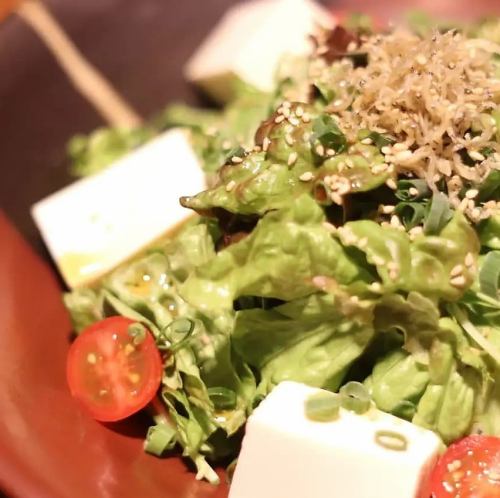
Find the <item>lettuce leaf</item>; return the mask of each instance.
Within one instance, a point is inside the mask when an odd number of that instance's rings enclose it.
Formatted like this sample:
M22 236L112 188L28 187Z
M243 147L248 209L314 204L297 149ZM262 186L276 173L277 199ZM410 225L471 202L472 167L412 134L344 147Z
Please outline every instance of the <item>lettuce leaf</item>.
M347 370L354 360L360 356L372 338L374 333L372 322L373 304L369 302L350 301L348 296L340 293L335 297L325 294L314 294L306 298L290 302L270 310L256 309L245 310L237 312L233 339L234 347L244 360L260 373L259 393L265 395L277 384L284 380L292 380L336 391L340 385Z
M450 281L450 272L456 265L463 265L467 253L477 257L479 250L479 242L475 231L460 212L456 212L454 216L438 235L420 236L412 241L407 233L391 227L384 227L370 220L363 220L346 223L338 232L339 238L344 245L353 246L365 253L368 262L376 268L385 289L392 292L399 290L408 292L415 291L429 298L453 301L459 299L473 282L474 276L473 271L465 271L464 275L465 281L463 286L453 286Z
M289 300L297 299L311 294L317 290L312 278L319 275L332 277L341 284L348 284L358 279L367 277L363 268L359 267L354 259L349 256L323 225L326 217L321 209L311 197L304 195L297 199L293 205L285 209L269 213L261 219L251 234L239 242L232 245L221 251L207 263L196 268L181 287L180 294L191 305L201 310L214 309L232 309L233 301L241 296L252 295Z
M156 133L149 127L140 127L131 129L113 128L98 128L87 136L82 134L76 135L69 141L67 148L70 159L72 163L70 171L74 176L81 177L92 175L100 171L129 152L150 140Z

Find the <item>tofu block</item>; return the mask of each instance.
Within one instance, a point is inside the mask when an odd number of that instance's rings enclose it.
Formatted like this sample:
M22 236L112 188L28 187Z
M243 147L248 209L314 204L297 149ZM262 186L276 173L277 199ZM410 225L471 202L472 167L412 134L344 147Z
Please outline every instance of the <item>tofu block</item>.
M432 432L380 411L373 407L365 414L359 415L341 408L338 419L330 422L313 422L305 416L305 403L309 396L320 390L289 381L278 385L249 418L243 443L230 490L229 498L417 498L438 454L441 444L440 439ZM376 440L376 434L380 431L390 431L403 435L407 442L407 450L400 451L381 446Z
M68 287L74 288L91 283L156 240L188 217L192 212L180 206L178 197L197 193L205 188L204 175L197 157L191 147L187 132L176 129L167 132L126 156L98 174L78 181L40 201L32 206L32 215Z
M309 37L318 26L333 27L333 16L325 9L312 0L255 0L237 5L228 11L187 63L185 73L188 80L198 85L218 101L226 102L231 99L235 85L239 81L250 84L263 91L272 91L275 86L275 74L280 60L285 54L299 55L308 54L313 46Z

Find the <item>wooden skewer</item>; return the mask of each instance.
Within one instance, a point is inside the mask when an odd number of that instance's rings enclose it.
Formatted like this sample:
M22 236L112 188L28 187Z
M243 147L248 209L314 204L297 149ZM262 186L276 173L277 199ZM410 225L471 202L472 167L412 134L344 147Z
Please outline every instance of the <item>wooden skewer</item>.
M77 90L90 102L101 116L112 126L129 128L139 126L142 122L141 117L119 94L97 69L89 62L85 58L70 39L44 4L39 0L26 0L22 2L14 0L0 0L0 20L9 14L9 10L12 10L31 27L42 40L53 54Z

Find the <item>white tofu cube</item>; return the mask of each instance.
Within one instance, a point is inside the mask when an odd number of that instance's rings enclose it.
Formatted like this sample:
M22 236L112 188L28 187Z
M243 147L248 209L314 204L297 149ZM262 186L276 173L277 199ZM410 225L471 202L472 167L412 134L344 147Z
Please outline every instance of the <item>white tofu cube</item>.
M235 83L239 80L252 85L263 91L272 91L275 86L275 74L280 60L285 54L300 55L309 53L312 47L309 37L319 26L332 27L334 23L332 15L328 11L312 0L257 0L237 5L229 10L188 62L185 71L187 79L197 84L216 99L224 102L231 99Z
M191 147L187 132L175 129L167 132L126 156L98 174L78 181L40 201L32 207L32 214L49 250L68 286L74 288L91 283L124 261L152 243L190 215L191 211L179 206L179 196L194 194L205 188L204 176L197 157Z
M292 382L283 382L274 389L249 418L243 443L230 490L230 498L418 498L422 483L426 480L440 449L440 439L432 432L419 427L373 408L363 416L341 409L338 419L330 422L313 422L305 416L305 403L309 396L320 390ZM406 437L407 449L403 451L389 449L376 443L376 434L380 431L391 431Z

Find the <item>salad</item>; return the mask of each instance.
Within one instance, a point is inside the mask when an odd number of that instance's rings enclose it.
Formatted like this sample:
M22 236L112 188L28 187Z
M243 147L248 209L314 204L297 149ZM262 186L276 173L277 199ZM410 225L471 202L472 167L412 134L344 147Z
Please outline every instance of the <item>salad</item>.
M178 231L139 257L119 267L96 286L73 291L63 297L78 335L68 357L68 379L72 392L98 421L118 421L147 406L154 420L146 435L145 450L158 456L177 448L196 465L197 477L219 482L212 463L236 458L245 423L254 408L282 380L292 380L336 392L349 381L362 382L378 408L436 432L450 448L435 470L434 496L447 496L443 475L462 484L463 496L500 496L500 295L500 20L489 20L478 24L433 30L418 18L411 28L376 33L365 16L314 36L315 50L311 56L282 60L274 94L266 94L242 84L237 97L222 111L192 110L177 106L169 109L145 130L102 130L89 139L78 138L70 145L78 174L93 172L167 126L186 126L206 169L209 189L179 202L197 214ZM458 472L462 460L471 473Z

